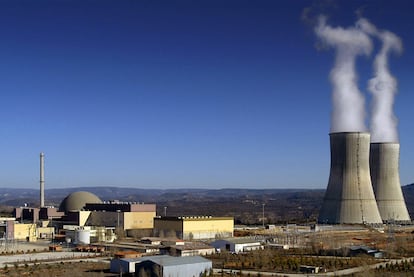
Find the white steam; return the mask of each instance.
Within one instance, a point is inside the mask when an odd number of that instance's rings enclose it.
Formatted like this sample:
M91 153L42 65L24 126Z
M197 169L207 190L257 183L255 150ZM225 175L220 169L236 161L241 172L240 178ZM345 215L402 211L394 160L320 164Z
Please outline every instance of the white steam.
M319 22L315 29L316 34L323 44L329 47L333 47L336 51L335 63L330 75L330 80L333 86L332 101L333 105L331 123L331 132L359 132L366 131L365 122L365 101L363 96L359 90L357 84L357 76L355 68L355 64L357 56L362 55L369 55L372 49L372 42L367 34L357 27L350 27L345 29L340 27L332 27L326 24L326 17L320 17Z
M368 87L373 96L371 120L371 142L398 142L398 134L397 127L398 121L393 112L394 98L397 91L397 81L390 73L388 65L388 57L390 53L394 52L398 54L402 53L402 43L400 38L391 32L379 30L367 20L363 18L357 21L357 25L365 32L370 35L377 37L382 43L382 47L376 56L374 62L374 77L369 80Z

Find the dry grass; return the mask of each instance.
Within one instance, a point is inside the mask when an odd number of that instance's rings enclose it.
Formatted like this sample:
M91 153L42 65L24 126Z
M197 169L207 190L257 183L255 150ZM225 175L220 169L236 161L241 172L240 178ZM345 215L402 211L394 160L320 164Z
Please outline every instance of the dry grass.
M65 277L82 276L101 277L112 276L116 276L116 275L109 273L109 264L105 263L87 262L81 262L73 263L67 262L69 263L43 264L37 264L33 266L24 265L19 267L13 266L0 270L0 276L16 276L14 277L23 276L44 277L61 276Z

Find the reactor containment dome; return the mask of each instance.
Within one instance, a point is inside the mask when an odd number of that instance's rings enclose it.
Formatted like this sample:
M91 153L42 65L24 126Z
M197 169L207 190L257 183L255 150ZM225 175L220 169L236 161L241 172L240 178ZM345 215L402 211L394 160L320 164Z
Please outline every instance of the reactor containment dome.
M78 211L82 210L86 203L95 203L93 204L103 203L101 199L99 197L92 193L84 191L78 191L70 194L62 201L59 207L59 211L67 213L68 212Z

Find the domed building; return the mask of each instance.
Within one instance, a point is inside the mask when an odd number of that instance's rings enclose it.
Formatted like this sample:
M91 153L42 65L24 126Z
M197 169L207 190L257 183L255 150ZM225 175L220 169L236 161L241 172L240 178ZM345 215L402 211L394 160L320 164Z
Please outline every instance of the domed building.
M70 212L74 212L82 210L87 203L94 204L96 204L103 203L101 199L99 197L92 193L84 191L78 191L70 194L62 201L59 207L59 211L67 213Z

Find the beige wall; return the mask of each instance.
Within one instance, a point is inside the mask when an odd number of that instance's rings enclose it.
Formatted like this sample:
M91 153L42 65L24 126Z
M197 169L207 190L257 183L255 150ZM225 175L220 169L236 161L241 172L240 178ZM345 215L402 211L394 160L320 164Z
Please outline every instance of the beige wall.
M220 237L229 237L233 236L234 223L234 219L230 217L225 217L221 218L208 218L184 219L184 230L183 239L200 239Z
M52 227L38 227L37 230L37 237L40 238L52 238L52 234L54 233L54 228Z
M19 224L14 224L14 239L23 240L27 240L25 239L29 238L29 241L35 241L36 239L36 224L21 224L17 223Z
M156 212L154 211L152 212L127 212L123 213L124 215L123 219L124 225L124 230L135 229L152 229L154 226L154 217L156 216Z
M84 226L86 224L87 220L89 217L91 213L91 211L79 211L79 226Z
M231 217L195 217L193 218L175 218L177 219L169 218L164 219L162 218L156 218L154 222L154 231L155 235L167 237L171 237L171 234L181 239L204 239L220 237L233 237L234 219Z

